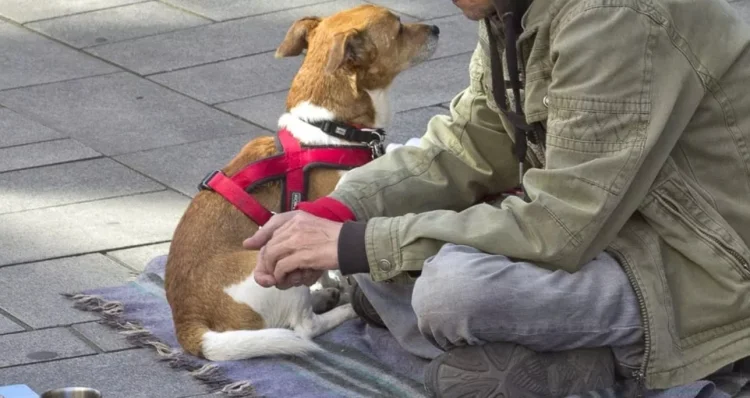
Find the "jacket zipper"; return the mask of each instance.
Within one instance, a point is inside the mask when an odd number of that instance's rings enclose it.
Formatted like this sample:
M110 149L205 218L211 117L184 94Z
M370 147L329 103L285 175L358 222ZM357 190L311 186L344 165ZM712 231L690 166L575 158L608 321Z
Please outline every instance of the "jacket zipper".
M750 265L746 259L738 252L727 245L719 239L709 233L708 233L685 217L680 217L681 211L680 213L678 205L662 195L658 195L657 200L668 207L675 215L675 217L679 219L684 223L689 224L689 227L693 228L699 235L709 240L717 246L737 263L746 273L745 278L750 278Z
M614 254L618 261L623 267L630 283L634 290L639 304L644 336L644 354L641 365L638 370L634 371L632 375L636 383L636 398L642 398L645 390L645 381L647 366L651 352L651 345L650 326L648 322L647 310L641 289L636 280L630 264L625 259L621 252L615 249L608 249Z

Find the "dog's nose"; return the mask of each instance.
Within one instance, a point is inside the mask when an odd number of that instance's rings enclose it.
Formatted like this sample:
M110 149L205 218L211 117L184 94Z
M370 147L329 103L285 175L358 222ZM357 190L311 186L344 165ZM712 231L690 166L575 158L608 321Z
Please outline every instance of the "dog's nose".
M436 36L440 34L440 30L438 26L434 25L433 24L430 28L433 35L437 35Z

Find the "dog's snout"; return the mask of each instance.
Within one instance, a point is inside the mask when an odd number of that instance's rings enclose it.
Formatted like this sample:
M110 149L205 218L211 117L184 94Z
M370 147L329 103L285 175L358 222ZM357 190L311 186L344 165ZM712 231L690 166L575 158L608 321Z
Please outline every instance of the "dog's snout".
M438 26L432 24L430 28L433 35L438 36L440 34L440 30Z

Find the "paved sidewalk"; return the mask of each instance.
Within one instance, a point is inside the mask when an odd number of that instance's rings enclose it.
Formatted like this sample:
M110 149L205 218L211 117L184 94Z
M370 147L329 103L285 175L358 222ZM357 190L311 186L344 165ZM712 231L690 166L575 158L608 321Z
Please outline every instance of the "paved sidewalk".
M167 252L171 234L198 182L208 170L222 166L251 138L274 131L290 80L302 58L275 60L272 54L293 21L305 15L324 15L366 2L355 0L0 0L0 385L27 384L37 392L62 386L81 385L101 389L107 397L175 398L204 396L206 389L185 372L169 369L149 350L130 347L118 334L95 322L97 316L74 309L59 293L122 284L142 269L150 258ZM372 0L395 10L406 20L428 20L441 28L441 44L433 59L402 75L396 82L394 109L399 111L389 135L389 143L421 135L430 116L446 112L445 103L468 84L468 60L476 42L476 25L463 17L449 0ZM750 21L750 0L737 0L734 4Z

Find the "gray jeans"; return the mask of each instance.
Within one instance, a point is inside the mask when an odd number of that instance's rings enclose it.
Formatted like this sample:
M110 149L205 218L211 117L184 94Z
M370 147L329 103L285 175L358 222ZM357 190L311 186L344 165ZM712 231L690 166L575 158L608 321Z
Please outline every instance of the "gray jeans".
M603 253L575 273L547 270L526 262L514 262L504 256L490 255L470 247L446 244L437 254L425 262L421 275L413 285L374 283L368 274L354 275L357 282L390 331L404 349L418 356L431 359L450 348L459 345L504 342L516 343L538 351L556 351L607 346L611 347L622 374L627 377L639 366L643 352L643 334L637 299L622 268L610 255Z

